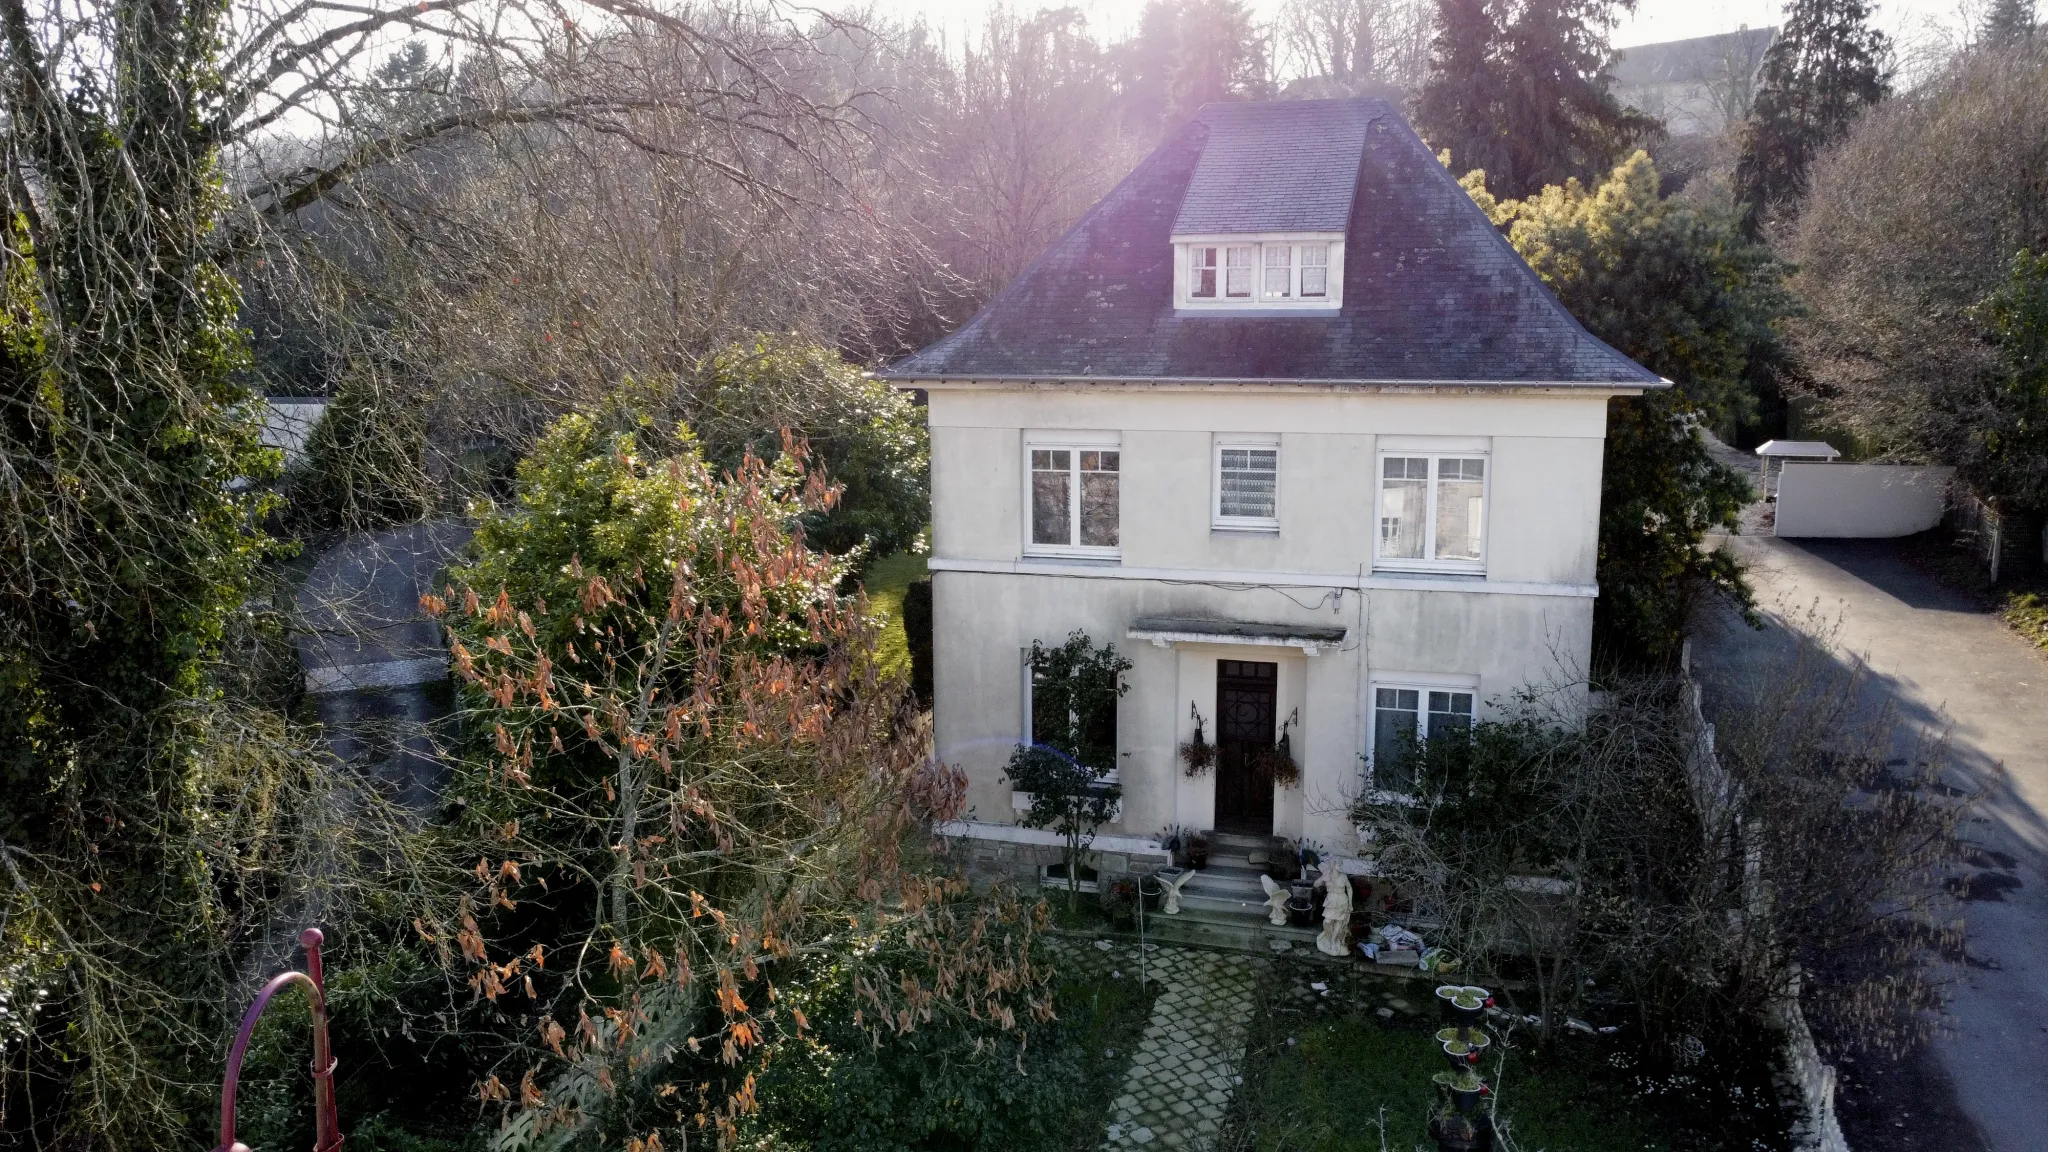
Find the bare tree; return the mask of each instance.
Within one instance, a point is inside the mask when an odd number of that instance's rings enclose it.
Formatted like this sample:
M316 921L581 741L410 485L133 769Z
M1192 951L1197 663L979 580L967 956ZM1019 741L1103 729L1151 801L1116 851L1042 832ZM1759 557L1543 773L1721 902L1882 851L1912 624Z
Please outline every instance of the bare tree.
M1276 31L1281 67L1297 86L1289 90L1317 96L1359 94L1380 87L1404 92L1416 89L1426 75L1434 6L1414 0L1289 0L1276 17Z

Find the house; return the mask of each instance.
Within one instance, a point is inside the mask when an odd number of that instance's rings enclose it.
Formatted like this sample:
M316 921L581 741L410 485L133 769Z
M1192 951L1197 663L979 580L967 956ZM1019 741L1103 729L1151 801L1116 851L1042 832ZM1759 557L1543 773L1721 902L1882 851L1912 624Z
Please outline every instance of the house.
M1616 98L1664 122L1669 133L1676 137L1716 136L1749 116L1763 59L1776 34L1775 27L1742 28L1730 33L1643 45L1618 50L1611 72Z
M971 813L957 827L979 868L1025 872L1059 857L1052 834L1019 826L1004 763L1032 728L1028 649L1080 630L1131 660L1115 738L1123 808L1095 843L1107 870L1158 856L1158 833L1170 826L1303 840L1340 856L1358 852L1346 805L1364 790L1400 794L1400 737L1467 723L1516 689L1575 680L1589 661L1607 400L1669 385L1586 332L1559 304L1388 102L1367 98L1209 105L1162 145L963 328L886 370L895 385L927 391L932 460L936 754L969 776ZM1199 722L1219 750L1215 768L1190 776L1177 753ZM1293 784L1260 775L1255 761L1284 734L1300 772Z

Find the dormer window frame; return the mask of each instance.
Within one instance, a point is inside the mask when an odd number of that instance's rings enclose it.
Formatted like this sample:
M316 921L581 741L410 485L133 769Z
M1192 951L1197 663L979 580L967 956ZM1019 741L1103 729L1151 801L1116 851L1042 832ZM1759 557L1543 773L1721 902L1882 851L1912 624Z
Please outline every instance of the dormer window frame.
M1174 253L1174 299L1176 310L1192 311L1269 312L1328 314L1342 306L1344 236L1333 232L1278 232L1254 234L1179 235L1172 237ZM1325 295L1303 295L1304 268L1320 269ZM1310 273L1308 288L1313 291L1316 274ZM1313 262L1316 255L1323 256L1320 264Z

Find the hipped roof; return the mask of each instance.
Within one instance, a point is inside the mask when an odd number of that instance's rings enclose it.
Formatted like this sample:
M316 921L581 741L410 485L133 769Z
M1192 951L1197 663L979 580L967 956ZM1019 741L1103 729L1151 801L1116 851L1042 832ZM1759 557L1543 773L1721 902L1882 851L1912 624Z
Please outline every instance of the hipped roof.
M1378 98L1206 105L963 327L882 373L898 382L957 380L1331 382L1658 387L1661 379L1585 331L1564 309L1394 109ZM1331 177L1350 181L1342 309L1323 315L1196 312L1174 308L1172 237L1185 219L1209 219L1209 188L1254 177L1258 160L1289 140L1345 140L1348 132L1361 139L1356 152L1296 149L1318 165L1316 180L1281 171L1266 187L1279 194L1310 186L1313 211L1326 210Z

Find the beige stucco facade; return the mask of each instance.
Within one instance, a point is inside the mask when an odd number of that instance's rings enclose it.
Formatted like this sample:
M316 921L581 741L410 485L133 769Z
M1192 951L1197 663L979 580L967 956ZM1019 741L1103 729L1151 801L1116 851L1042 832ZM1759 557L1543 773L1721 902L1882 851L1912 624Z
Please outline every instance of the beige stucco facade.
M1219 659L1277 662L1279 716L1291 716L1301 784L1274 789L1273 832L1347 854L1356 850L1346 808L1366 784L1374 685L1459 685L1475 692L1481 712L1524 686L1570 686L1582 677L1590 656L1601 464L1607 399L1635 389L1574 387L1089 384L1043 385L928 381L933 492L935 751L969 776L971 820L982 826L1013 823L1012 795L1001 769L1026 728L1025 652L1035 639L1056 643L1078 628L1133 661L1119 713L1119 766L1125 806L1109 837L1146 837L1171 825L1206 829L1214 816L1215 773L1188 778L1175 751L1192 732L1191 712L1213 714ZM1483 572L1449 573L1374 570L1380 452L1433 449L1483 453L1488 463ZM1113 439L1121 453L1120 554L1113 558L1033 557L1027 543L1026 443L1036 436L1067 433ZM1278 444L1278 531L1251 532L1213 528L1217 437L1268 436ZM1342 641L1295 645L1129 637L1135 621L1159 616L1343 629Z

